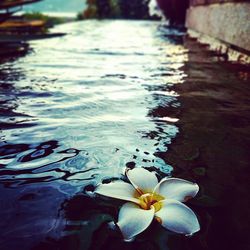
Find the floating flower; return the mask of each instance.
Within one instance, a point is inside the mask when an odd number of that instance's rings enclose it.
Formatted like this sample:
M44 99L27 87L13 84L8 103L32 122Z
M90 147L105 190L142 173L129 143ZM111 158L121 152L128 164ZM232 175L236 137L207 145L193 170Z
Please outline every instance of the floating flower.
M101 184L96 188L95 193L106 196L127 201L120 209L117 224L121 231L125 240L130 240L134 237L148 228L154 218L161 223L163 227L174 232L183 234L190 235L200 230L200 226L196 216L192 210L182 203L195 196L199 192L199 187L197 184L178 178L164 178L159 183L155 174L143 168L135 168L131 170L127 168L126 175L131 184L121 181L115 181L108 184Z

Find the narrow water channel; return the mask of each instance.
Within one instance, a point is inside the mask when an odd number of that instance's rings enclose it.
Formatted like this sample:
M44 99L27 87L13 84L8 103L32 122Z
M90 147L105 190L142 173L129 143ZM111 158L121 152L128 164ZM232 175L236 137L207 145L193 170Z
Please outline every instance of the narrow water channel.
M217 56L195 42L187 39L181 30L167 28L158 22L138 21L84 21L55 27L56 31L69 33L63 37L33 42L29 53L24 56L3 61L0 66L0 190L1 194L0 213L0 250L21 250L58 249L62 250L109 249L223 249L241 245L239 249L243 250L246 244L244 216L246 215L247 194L248 182L244 174L247 170L248 160L250 107L249 98L249 67L224 62L224 57ZM154 225L133 243L124 243L115 232L107 228L106 222L116 219L118 204L105 204L88 196L88 192L99 183L120 177L125 166L134 167L145 167L156 172L161 176L172 175L198 182L201 187L200 196L189 204L198 215L202 226L201 232L191 238L174 235ZM237 214L239 205L241 210L241 215Z

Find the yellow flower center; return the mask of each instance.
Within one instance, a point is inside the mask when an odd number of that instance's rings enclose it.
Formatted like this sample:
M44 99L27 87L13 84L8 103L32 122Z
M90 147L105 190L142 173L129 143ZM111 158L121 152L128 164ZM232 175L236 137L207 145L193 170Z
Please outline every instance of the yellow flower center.
M151 206L153 206L155 210L155 212L159 211L161 209L162 205L160 201L165 199L161 195L154 193L145 193L147 194L143 194L139 197L140 203L140 207L145 210L147 210L151 209Z

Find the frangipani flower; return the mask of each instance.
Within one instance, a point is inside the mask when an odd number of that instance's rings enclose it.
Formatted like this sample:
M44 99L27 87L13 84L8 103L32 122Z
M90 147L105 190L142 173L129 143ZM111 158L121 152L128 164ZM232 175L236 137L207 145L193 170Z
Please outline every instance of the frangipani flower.
M127 201L120 209L117 224L121 231L125 240L129 240L131 239L148 228L154 218L161 223L163 227L174 232L183 234L190 235L200 230L200 226L196 216L192 210L182 203L196 195L199 191L199 187L197 184L178 178L164 178L159 183L155 174L143 168L135 168L131 170L127 168L126 174L131 184L121 181L115 181L108 184L101 184L96 188L95 193L106 196Z

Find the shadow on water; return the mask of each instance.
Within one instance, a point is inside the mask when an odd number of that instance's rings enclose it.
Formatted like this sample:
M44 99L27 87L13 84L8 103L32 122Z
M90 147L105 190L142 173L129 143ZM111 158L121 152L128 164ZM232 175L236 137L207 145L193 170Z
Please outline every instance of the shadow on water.
M25 56L30 52L29 48L27 44L25 44L26 49L20 53L1 55L0 62L1 67L0 70L0 115L1 119L0 122L0 126L1 130L15 128L19 127L23 127L27 126L24 123L30 116L22 113L19 113L15 111L18 106L18 89L16 89L14 82L19 80L25 78L25 74L18 68L13 69L12 65L19 59ZM0 139L5 139L1 137L1 131L0 132ZM4 46L2 49L5 50ZM16 120L19 119L19 121Z
M67 220L67 223L64 228L63 236L59 239L48 238L43 242L32 248L32 250L51 249L91 249L89 250L120 249L168 249L167 245L167 238L172 234L165 231L158 223L154 222L151 226L152 227L143 233L133 242L124 242L118 229L113 228L108 224L112 221L117 218L117 209L122 203L117 201L110 206L110 201L100 200L96 200L81 194L80 194L66 201L62 204L62 211Z
M201 188L198 198L191 202L200 216L201 226L201 232L187 242L181 242L181 249L249 249L249 242L247 234L249 230L249 214L248 210L249 198L248 191L250 187L247 174L249 165L250 131L250 93L249 89L250 67L227 62L225 57L208 51L205 46L201 45L190 39L184 39L184 46L189 49L189 58L183 69L187 76L183 84L176 85L175 89L180 95L179 99L181 103L180 110L180 120L178 124L180 131L179 135L171 146L165 156L168 161L174 168L173 175L189 179L195 179L199 184ZM173 250L175 246L173 241Z
M0 213L0 249L45 250L111 250L115 249L128 250L141 249L188 250L247 249L249 182L246 175L248 163L250 102L249 104L249 67L226 62L224 57L210 52L206 48L185 37L182 31L162 27L156 32L153 23L153 40L148 30L152 28L143 22L132 25L121 21L119 23L100 22L93 23L95 30L90 24L91 35L86 34L85 39L91 39L92 44L77 45L76 51L72 51L72 41L78 44L80 25L76 24L71 36L52 41L53 52L48 44L37 44L38 58L34 55L18 62L5 62L0 69L1 112L0 147L0 190L1 194ZM161 177L171 175L198 182L201 188L199 195L187 204L198 214L202 230L190 238L169 232L155 222L133 242L124 242L119 231L111 228L108 223L117 219L120 202L107 199L93 198L88 195L98 182L108 182L121 177L121 170L124 166L133 167L142 166L155 171ZM119 40L115 47L110 47L110 37L106 38L111 28L121 32L121 26L129 34L123 37L126 41ZM142 35L145 39L145 50L140 52ZM130 32L143 32L137 37L131 38ZM46 56L54 52L51 63ZM68 60L68 65L62 65L62 60ZM65 39L62 47L60 39ZM116 71L111 67L114 62ZM78 77L79 68L83 69ZM96 72L91 70L96 65ZM85 63L88 58L90 66ZM103 47L98 48L100 41ZM73 70L74 74L68 75ZM131 59L134 63L131 67Z

